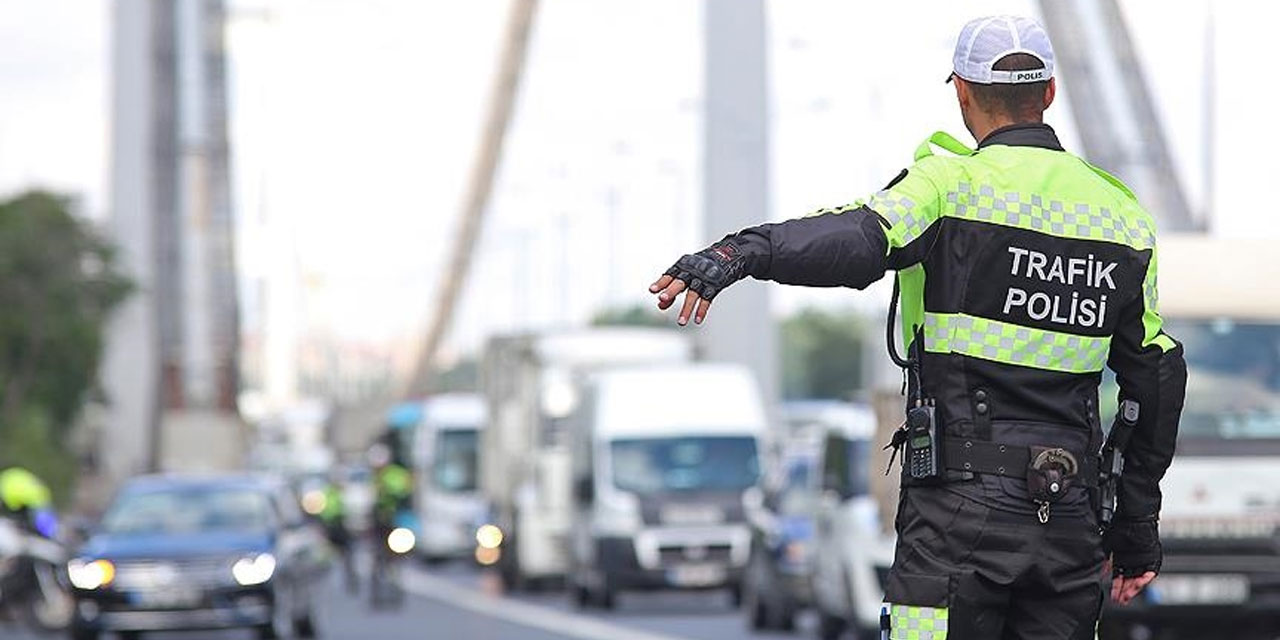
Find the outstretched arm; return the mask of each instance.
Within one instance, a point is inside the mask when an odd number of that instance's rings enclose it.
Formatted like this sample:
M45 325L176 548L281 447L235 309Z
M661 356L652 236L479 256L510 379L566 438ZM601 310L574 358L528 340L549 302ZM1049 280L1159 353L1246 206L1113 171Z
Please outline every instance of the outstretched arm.
M806 217L747 228L693 254L685 255L650 287L650 292L658 295L658 307L665 310L673 305L681 292L687 292L677 321L683 326L691 319L701 324L714 297L731 284L746 277L804 286L864 288L882 277L887 269L900 269L923 260L937 227L933 224L938 218L938 192L925 172L914 167L867 201L819 211Z

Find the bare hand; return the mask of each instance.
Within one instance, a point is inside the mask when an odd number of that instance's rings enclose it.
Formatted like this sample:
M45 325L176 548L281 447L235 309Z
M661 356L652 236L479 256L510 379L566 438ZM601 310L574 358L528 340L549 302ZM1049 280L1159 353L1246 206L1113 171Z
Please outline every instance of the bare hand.
M680 292L686 289L686 283L669 275L663 275L649 287L650 293L658 294L658 308L664 310L672 306ZM711 302L702 298L693 291L687 291L678 319L678 324L682 326L687 324L691 316L696 324L701 324L704 320Z
M1127 605L1158 575L1152 571L1148 571L1139 576L1117 576L1113 578L1111 597L1112 601L1121 605Z

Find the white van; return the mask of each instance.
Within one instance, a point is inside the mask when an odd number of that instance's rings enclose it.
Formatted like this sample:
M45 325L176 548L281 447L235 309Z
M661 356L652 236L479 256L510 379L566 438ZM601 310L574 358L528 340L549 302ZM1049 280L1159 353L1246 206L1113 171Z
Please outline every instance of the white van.
M783 404L783 417L792 430L815 431L822 435L814 480L820 493L815 517L814 562L812 577L813 605L818 615L818 638L834 640L849 630L855 638L879 638L879 615L883 598L883 582L893 561L893 537L882 533L875 499L870 494L870 475L884 470L872 468L876 447L872 442L876 421L874 414L868 407L833 401L802 401Z
M749 555L750 533L745 521L743 495L759 481L761 441L766 429L765 411L755 379L745 367L722 364L689 365L615 369L596 374L589 382L573 424L574 508L570 586L578 605L612 608L618 591L672 588L704 589L729 588L737 601L742 572Z
M487 421L486 405L482 397L475 394L442 394L424 400L421 421L415 428L413 448L413 462L416 485L415 508L422 528L418 551L426 561L435 561L472 557L476 547L476 528L485 515L486 505L478 490L478 449L480 435Z
M569 567L572 502L571 419L580 404L580 382L595 372L615 367L681 363L692 359L693 345L687 333L661 328L627 327L597 327L490 337L481 368L481 386L488 402L490 422L481 437L480 486L490 506L489 539L492 555L477 560L494 563L507 590L535 589L561 584Z

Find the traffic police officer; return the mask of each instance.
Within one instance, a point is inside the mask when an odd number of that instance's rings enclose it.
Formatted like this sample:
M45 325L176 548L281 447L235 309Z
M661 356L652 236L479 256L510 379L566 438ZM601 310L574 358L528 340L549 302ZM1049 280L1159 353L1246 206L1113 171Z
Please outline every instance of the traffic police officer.
M37 476L25 468L14 466L0 471L0 516L7 514L21 524L48 537L52 537L56 533L57 519L53 511L52 493L46 484Z
M886 588L889 638L1092 638L1108 580L1113 600L1126 604L1156 575L1162 558L1157 528L1161 497L1158 483L1171 461L1186 382L1181 346L1163 331L1157 305L1154 221L1121 182L1065 151L1042 115L1055 98L1054 55L1046 32L1032 19L998 15L965 25L956 44L951 78L966 126L979 144L972 151L946 134L935 134L916 151L914 164L871 198L790 221L747 228L679 261L649 288L664 310L686 291L678 322L702 322L715 295L744 276L788 284L864 288L892 269L899 284L909 375L909 406L926 415L911 423L934 439L895 438L895 443L936 455L934 471L905 464L897 521L898 546ZM1104 364L1115 372L1131 426L1113 520L1103 536L1100 528L1099 455L1103 445L1097 397ZM1113 574L1102 575L1109 559Z

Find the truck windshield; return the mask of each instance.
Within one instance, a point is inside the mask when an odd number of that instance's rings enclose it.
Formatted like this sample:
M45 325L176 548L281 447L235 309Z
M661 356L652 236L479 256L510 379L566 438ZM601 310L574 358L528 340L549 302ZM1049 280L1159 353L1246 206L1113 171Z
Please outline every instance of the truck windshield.
M611 447L614 484L620 489L639 494L681 491L742 491L757 483L759 472L756 439L748 436L715 437L701 436L624 439L612 441Z
M478 432L474 429L446 429L438 432L435 454L434 467L435 484L442 490L448 492L465 492L477 490L477 462Z
M1273 440L1280 444L1280 325L1268 323L1238 322L1228 319L1165 322L1168 333L1183 343L1188 367L1187 397L1180 426L1180 442L1224 440L1245 441ZM1267 446L1266 454L1274 455L1275 451Z

